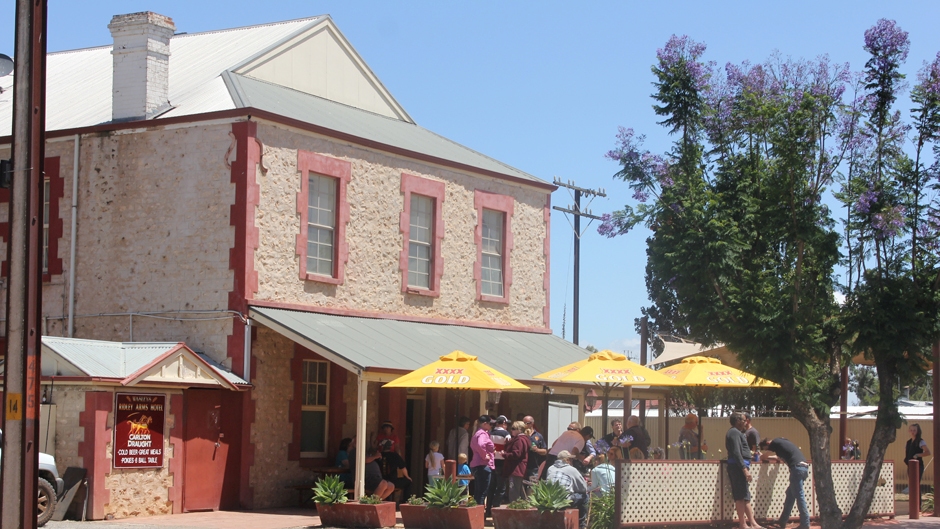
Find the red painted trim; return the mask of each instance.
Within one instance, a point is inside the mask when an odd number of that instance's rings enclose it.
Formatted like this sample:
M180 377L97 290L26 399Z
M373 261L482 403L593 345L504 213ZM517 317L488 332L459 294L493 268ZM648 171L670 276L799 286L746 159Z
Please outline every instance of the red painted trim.
M185 454L183 437L184 407L182 394L169 395L170 403L170 409L173 415L173 426L169 432L169 438L170 444L173 448L173 456L169 461L169 472L173 479L173 485L168 488L168 498L172 506L172 514L182 513L183 473Z
M485 322L396 314L328 307L306 305L265 300L250 300L248 306L264 307L334 315L413 322L446 325L452 325L477 328L546 334L551 334L551 330L543 327L536 327L514 326Z
M404 293L434 297L440 297L440 280L443 273L444 264L442 254L442 241L445 232L442 211L443 203L445 196L445 186L444 182L423 178L405 173L401 173L401 190L404 202L403 209L400 219L400 231L403 236L403 247L401 252L399 265L402 275L402 284L401 291ZM433 269L431 274L430 289L408 286L409 245L410 229L411 197L412 193L432 198L434 202L434 219L432 241L432 248L433 254L432 261Z
M295 253L299 256L299 277L301 281L312 281L336 285L344 284L345 265L348 259L348 247L345 234L350 215L347 194L347 186L351 178L351 163L347 161L325 156L308 151L298 150L298 170L301 176L300 189L297 196L297 210L300 216L300 229L296 239ZM308 206L309 173L336 178L337 186L336 224L334 230L334 268L332 277L307 272Z
M149 129L178 124L242 118L252 119L253 117L284 125L373 149L443 166L466 171L550 191L556 190L557 186L544 182L539 182L472 166L450 160L408 150L352 135L259 109L246 107L242 108L168 118L107 124L50 131L45 134L46 139L72 136L79 134L92 134L123 130L144 128ZM12 136L1 136L0 145L12 143Z
M510 287L512 283L512 272L510 264L510 255L514 245L511 224L514 208L514 197L479 190L475 190L474 197L474 205L477 215L477 223L474 229L474 240L476 247L477 256L474 266L474 279L476 283L476 299L480 301L504 304L510 303ZM503 297L482 295L482 231L483 209L486 209L503 212L505 220L503 228Z
M233 289L228 296L228 308L243 313L247 312L247 303L258 290L258 274L254 267L254 252L259 246L259 231L255 224L255 212L260 199L260 192L256 172L261 155L261 147L256 139L257 123L250 121L232 123L232 134L236 140L236 157L231 166L230 180L235 186L235 199L230 211L230 224L234 227L235 237L230 253L230 269L233 275ZM241 433L241 463L239 485L239 499L244 507L253 506L253 489L250 485L250 470L254 460L255 446L250 437L251 426L254 422L255 404L250 392L246 392L242 411L244 428ZM234 319L231 335L227 338L227 355L231 361L232 370L245 378L244 353L245 340L244 323ZM249 362L254 362L253 356Z
M59 240L63 235L63 222L59 208L60 200L64 194L64 180L60 175L60 157L50 157L44 159L44 177L50 180L50 221L49 232L48 265L47 273L42 274L42 282L50 282L52 276L63 274L63 263L58 250ZM9 221L0 223L0 240L9 241ZM0 276L9 277L8 251L0 264ZM10 189L1 189L0 194L0 203L10 203Z
M316 353L294 342L293 355L291 359L291 382L293 389L293 395L289 405L289 420L292 430L291 442L288 447L288 460L295 461L301 461L301 425L303 381L303 364L305 360L324 361L328 363L330 370L328 383L329 407L327 414L327 423L330 428L327 441L327 452L332 454L330 450L331 446L338 446L338 439L336 445L330 445L330 439L333 434L334 416L339 411L336 407L337 403L333 398L334 372L332 363ZM340 426L345 420L345 405L343 405L343 418L339 422ZM338 400L342 403L342 392ZM344 373L345 379L345 370L340 368ZM312 458L316 459L326 459L324 458Z
M550 263L551 207L551 194L546 195L546 203L543 212L543 218L545 225L545 235L543 245L544 264L543 285L545 292L545 304L543 308L543 321L546 329L550 329Z
M107 455L107 447L111 439L110 429L107 424L107 417L113 410L114 396L113 392L103 392L96 391L85 393L85 410L79 413L79 424L84 432L84 440L78 443L78 453L82 460L82 466L88 470L88 519L93 520L103 519L105 515L105 505L110 502L110 490L106 488L106 476L111 472L111 462Z

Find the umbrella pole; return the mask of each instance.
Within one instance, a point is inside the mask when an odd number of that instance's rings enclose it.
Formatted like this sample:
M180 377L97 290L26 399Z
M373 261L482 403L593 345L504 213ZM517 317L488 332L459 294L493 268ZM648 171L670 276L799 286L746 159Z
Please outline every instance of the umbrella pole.
M608 408L610 385L605 383L602 387L602 428L603 436L606 436L608 433Z
M669 432L668 404L671 392L665 391L660 402L659 411L661 415L663 423L663 429L664 435L663 442L665 449L664 457L668 460L669 458L669 449L670 445L669 440L670 439Z

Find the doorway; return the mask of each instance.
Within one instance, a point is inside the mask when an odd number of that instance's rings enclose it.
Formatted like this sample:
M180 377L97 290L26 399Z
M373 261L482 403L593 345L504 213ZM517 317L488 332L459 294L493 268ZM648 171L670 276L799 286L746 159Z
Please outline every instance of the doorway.
M426 434L426 403L425 394L407 394L406 419L405 450L404 455L412 481L411 494L422 496L427 482L427 474L424 463L428 450L427 446L430 441Z
M184 417L183 512L206 511L219 510L221 501L229 449L229 444L223 431L222 390L188 389L184 391L185 419Z

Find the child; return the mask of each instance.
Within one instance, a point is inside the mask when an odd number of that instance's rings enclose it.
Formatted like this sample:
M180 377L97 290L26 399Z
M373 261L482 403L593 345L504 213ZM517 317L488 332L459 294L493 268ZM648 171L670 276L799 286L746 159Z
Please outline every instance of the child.
M458 461L457 476L467 476L471 475L471 471L469 465L467 464L468 460L468 456L464 453L458 454ZM469 480L465 479L462 479L458 481L461 486L466 487L469 485Z
M440 446L437 440L429 442L429 452L426 457L425 464L428 476L428 482L432 483L441 478L443 474L443 470L442 466L444 457L439 451Z

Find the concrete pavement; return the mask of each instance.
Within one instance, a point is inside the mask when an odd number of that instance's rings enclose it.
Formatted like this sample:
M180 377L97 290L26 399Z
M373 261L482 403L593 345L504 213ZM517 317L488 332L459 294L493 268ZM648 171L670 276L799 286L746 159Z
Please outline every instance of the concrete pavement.
M73 521L51 522L45 527L49 529L295 529L313 527L320 527L320 522L313 509L306 508L286 508L260 511L221 511L145 517L109 521L77 522ZM917 529L940 528L940 517L925 516L918 520L912 520L905 515L894 519L874 520L865 523L864 528ZM488 520L487 527L493 526ZM401 527L400 518L398 527Z

